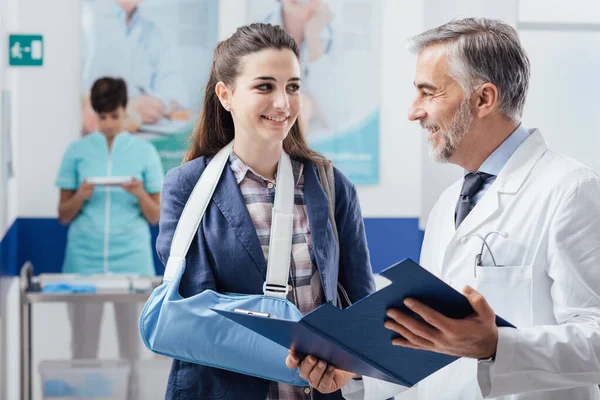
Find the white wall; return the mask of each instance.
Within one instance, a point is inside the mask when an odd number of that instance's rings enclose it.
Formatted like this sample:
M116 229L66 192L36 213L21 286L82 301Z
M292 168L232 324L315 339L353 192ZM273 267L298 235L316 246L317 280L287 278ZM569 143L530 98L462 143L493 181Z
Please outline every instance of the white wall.
M13 112L10 118L10 144L5 136L1 143L3 156L9 154L12 156L13 168L16 168L16 152L19 140L16 130L18 126L18 121L14 114L15 102L18 97L18 93L16 93L15 74L8 66L8 61L6 55L8 51L7 47L7 34L15 31L18 24L17 18L18 0L4 0L0 2L0 32L2 32L3 42L0 46L0 50L2 55L0 62L0 89L8 91L12 100L11 105ZM4 192L2 194L4 204L3 215L3 223L0 227L0 235L3 235L10 226L18 214L17 182L16 175L5 181L6 167L6 160L2 161L2 188Z
M531 0L521 0L519 11L519 31L523 44L527 50L531 61L532 75L530 91L524 114L524 122L531 127L539 128L550 147L574 158L600 173L600 158L597 153L600 146L600 115L598 111L598 103L597 90L600 86L600 52L600 2L592 0L573 0L567 4L554 0L542 10L536 10L535 3Z
M600 21L600 3L596 0L571 0L567 1L561 0L545 0L542 2L539 0L518 0L518 10L519 22L533 22L556 23L564 24L567 23L585 23L598 24Z
M44 35L44 66L40 68L23 68L15 69L15 90L19 95L15 107L19 141L17 155L19 217L48 217L57 215L58 190L53 186L63 153L68 144L78 138L80 130L80 99L78 95L80 83L80 6L78 1L65 0L42 1L38 0L19 0L18 32L38 32Z
M8 400L17 399L19 394L19 354L20 348L19 335L18 278L0 277L0 398ZM12 146L10 147L5 135L6 131L0 132L0 238L3 238L17 216L17 182L15 177L7 180L6 155L10 152L14 157L18 142L15 133L15 120L13 116L11 129L12 133L11 140ZM0 91L10 91L14 95L13 73L7 67L7 34L14 31L17 25L17 0L0 0ZM0 111L0 130L4 122L2 119L2 114Z
M4 380L0 389L0 396L6 396L1 399L11 400L15 400L19 399L20 393L20 337L19 324L20 320L19 315L19 282L17 278L0 278L0 293L5 296L2 300L1 306L3 315L0 337L3 342L0 346L4 357L0 358L0 362Z

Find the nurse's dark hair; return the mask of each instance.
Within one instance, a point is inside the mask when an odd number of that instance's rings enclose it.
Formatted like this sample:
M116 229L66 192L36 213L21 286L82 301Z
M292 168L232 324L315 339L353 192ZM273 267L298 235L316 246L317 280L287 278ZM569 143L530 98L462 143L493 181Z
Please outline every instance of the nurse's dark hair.
M120 106L124 108L126 107L128 99L127 94L127 89L125 81L121 78L104 77L95 81L93 85L92 85L90 97L92 107L96 113L108 113L117 110Z
M218 82L222 82L229 87L234 87L235 80L241 72L242 57L268 49L280 50L285 49L291 50L299 60L299 48L294 39L279 26L261 23L254 23L238 28L231 37L218 43L214 51L210 76L206 86L203 104L199 119L191 138L191 143L184 158L184 163L202 156L212 156L228 144L234 137L234 123L231 115L222 105L215 91ZM328 162L324 157L309 148L301 128L299 116L283 142L283 148L292 158L310 160L316 163L323 163Z

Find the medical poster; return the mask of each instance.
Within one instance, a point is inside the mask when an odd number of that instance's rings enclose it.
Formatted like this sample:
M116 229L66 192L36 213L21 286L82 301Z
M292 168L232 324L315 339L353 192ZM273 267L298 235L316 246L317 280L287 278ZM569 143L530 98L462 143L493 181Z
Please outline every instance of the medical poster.
M165 172L180 164L189 143L189 138L201 107L205 86L209 76L213 50L217 43L218 15L218 1L208 0L82 0L82 128L84 135L97 129L97 118L89 101L89 92L95 80L105 76L120 77L126 80L129 98L126 126L127 130L153 143L159 152Z
M305 124L305 133L312 148L326 156L356 184L377 184L379 177L379 152L381 65L381 21L382 13L380 0L248 0L248 22L263 22L280 25L299 42L301 52L303 109L301 115Z

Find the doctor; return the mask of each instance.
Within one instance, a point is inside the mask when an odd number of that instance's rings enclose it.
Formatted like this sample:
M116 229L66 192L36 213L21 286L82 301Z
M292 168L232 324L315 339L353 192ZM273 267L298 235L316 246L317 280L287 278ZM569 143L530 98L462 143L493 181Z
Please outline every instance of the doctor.
M293 38L299 44L303 78L303 102L302 119L308 123L306 127L308 139L312 141L324 139L358 124L376 111L379 105L379 92L371 80L364 77L376 74L377 63L371 62L372 54L367 52L351 51L342 47L342 36L336 37L332 22L335 16L326 0L279 0L280 6L274 11L268 14L263 22L282 26ZM361 94L352 96L349 91L350 86L352 92Z
M412 47L418 56L415 80L416 95L408 116L428 131L432 157L439 161L456 164L464 168L465 176L444 192L431 212L421 254L421 265L466 295L476 312L465 320L450 320L414 300L406 299L406 305L422 316L426 323L416 321L396 310L389 310L385 327L401 335L392 341L395 345L432 351L463 357L418 384L418 399L479 399L483 398L565 400L600 399L600 285L600 177L590 169L548 148L540 131L525 128L520 122L529 82L529 61L514 29L501 21L470 18L451 22L412 38ZM364 377L363 381L351 380L352 374L333 369L315 368L315 359L310 356L301 361L294 353L286 360L290 367L300 367L301 374L318 390L327 392L343 385L345 399L386 399L404 388ZM497 328L494 323L495 312L519 328ZM484 251L479 263L483 238L492 251Z
M127 112L140 117L137 123L152 124L163 118L176 108L189 106L188 92L183 82L176 55L155 24L144 16L139 7L142 0L116 0L109 3L105 2L83 3L83 29L84 33L83 60L83 76L82 89L88 90L96 79L103 76L119 76L125 79L130 99ZM90 132L97 128L97 120L88 101L84 103L83 118L85 131Z

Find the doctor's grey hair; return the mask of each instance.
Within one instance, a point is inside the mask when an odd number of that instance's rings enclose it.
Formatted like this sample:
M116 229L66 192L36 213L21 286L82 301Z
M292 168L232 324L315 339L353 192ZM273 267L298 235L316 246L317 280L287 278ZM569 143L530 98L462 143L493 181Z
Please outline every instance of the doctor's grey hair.
M520 42L517 32L513 27L499 20L483 18L466 18L451 21L445 24L415 36L408 41L408 48L417 54L426 48L434 45L443 44L447 45L447 52L449 67L448 73L461 87L466 95L470 95L481 85L488 82L494 84L499 92L499 110L505 117L518 122L521 118L529 85L530 73L530 65L528 57Z

